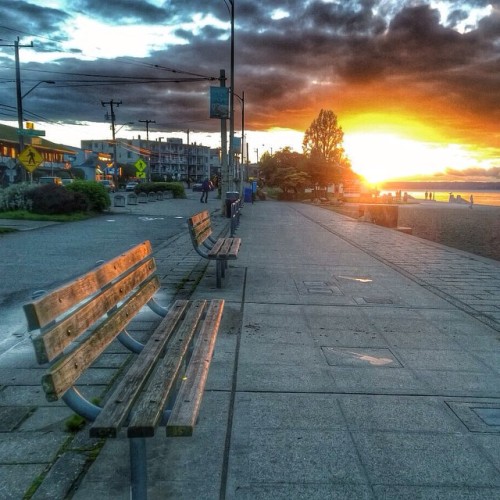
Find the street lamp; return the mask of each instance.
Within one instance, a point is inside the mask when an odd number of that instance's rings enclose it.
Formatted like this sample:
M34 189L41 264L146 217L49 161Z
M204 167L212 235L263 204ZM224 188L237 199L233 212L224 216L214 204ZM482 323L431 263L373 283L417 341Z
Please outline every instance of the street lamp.
M23 99L29 94L36 88L43 83L52 84L56 82L48 80L43 80L38 82L28 91L24 94L22 94L21 89L21 85L20 72L17 51L16 54L16 89L17 103L18 125L18 134L19 154L21 154L24 149L24 128L23 105Z
M233 92L234 96L239 100L242 106L241 142L241 156L240 173L239 177L240 187L240 192L243 185L243 179L244 157L244 137L245 103L245 94L243 90L242 97Z
M20 77L16 77L17 104L18 121L19 147L19 154L23 151L24 147L24 140L23 131L24 127L23 106L23 99L29 94L36 88L43 83L51 84L55 84L55 82L50 80L43 80L38 82L29 90L26 93L22 94L21 89L21 82Z
M41 81L40 81L36 84L28 91L23 95L22 95L21 99L23 99L29 94L36 88L43 83L50 84L54 84L57 82L50 80L43 80Z
M230 130L229 153L230 170L233 175L234 163L234 153L233 149L234 147L233 143L234 139L234 92L235 87L234 82L234 40L235 18L235 0L228 0L231 6L231 37L230 60L230 85L231 89L230 96Z

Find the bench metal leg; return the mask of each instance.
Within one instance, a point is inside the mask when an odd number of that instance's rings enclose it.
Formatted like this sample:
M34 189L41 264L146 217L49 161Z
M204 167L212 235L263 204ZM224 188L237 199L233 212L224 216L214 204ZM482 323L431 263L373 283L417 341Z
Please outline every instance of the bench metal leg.
M130 463L131 485L131 500L147 500L147 467L146 444L145 438L129 438L130 448Z
M221 288L222 286L222 274L223 262L220 260L216 260L216 286L217 288Z

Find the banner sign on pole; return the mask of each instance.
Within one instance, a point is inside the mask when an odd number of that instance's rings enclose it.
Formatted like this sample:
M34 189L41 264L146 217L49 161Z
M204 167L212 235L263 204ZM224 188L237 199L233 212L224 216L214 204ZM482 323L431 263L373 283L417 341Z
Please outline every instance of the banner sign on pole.
M229 87L216 87L212 86L210 89L210 118L226 119L229 118Z

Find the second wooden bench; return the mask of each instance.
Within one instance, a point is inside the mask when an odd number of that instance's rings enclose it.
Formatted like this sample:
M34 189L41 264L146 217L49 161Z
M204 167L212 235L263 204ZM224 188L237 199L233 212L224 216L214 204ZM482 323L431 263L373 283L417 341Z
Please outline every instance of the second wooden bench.
M222 280L225 276L228 261L237 259L242 239L233 237L215 239L212 235L212 228L210 216L207 210L194 215L188 219L188 225L192 243L194 248L200 256L209 260L215 260L216 264L216 284L217 288L221 288L222 284Z

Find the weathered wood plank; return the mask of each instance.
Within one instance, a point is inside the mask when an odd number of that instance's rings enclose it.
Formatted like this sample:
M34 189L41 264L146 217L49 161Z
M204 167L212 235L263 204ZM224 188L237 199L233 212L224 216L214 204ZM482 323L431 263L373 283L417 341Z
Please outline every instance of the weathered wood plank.
M153 273L156 267L153 259L151 258L127 275L99 294L95 296L81 307L75 310L66 318L45 333L34 338L33 342L38 363L42 364L52 360L58 355L75 339L84 332L130 293ZM159 288L159 280L156 287Z
M199 412L217 335L224 306L224 299L211 301L204 321L184 378L181 385L172 413L166 426L166 436L191 436L197 420Z
M90 437L115 437L126 418L139 393L153 370L159 357L162 353L167 342L183 318L186 309L188 305L188 301L176 301L158 327L152 335L144 348L111 395L97 418L90 429Z
M53 401L59 399L69 387L73 385L80 376L127 325L155 293L159 287L158 277L154 276L148 281L141 288L97 327L88 338L77 347L52 365L42 379L42 385L49 401Z
M232 260L237 258L241 244L241 239L239 238L233 238L231 244L230 248L227 255L227 258Z
M77 305L115 279L133 265L142 260L152 253L150 241L145 241L130 250L71 282L64 285L37 300L23 306L28 323L28 331L44 327L66 311Z
M225 243L226 238L220 238L215 242L213 246L208 252L209 259L210 258L217 258L220 251L223 247Z
M141 395L136 404L128 426L128 437L148 437L152 436L163 415L163 411L167 401L174 389L182 368L185 364L188 348L191 344L200 324L207 305L207 300L198 300L193 302L182 324L176 333L168 343L165 355L152 377L146 389Z

